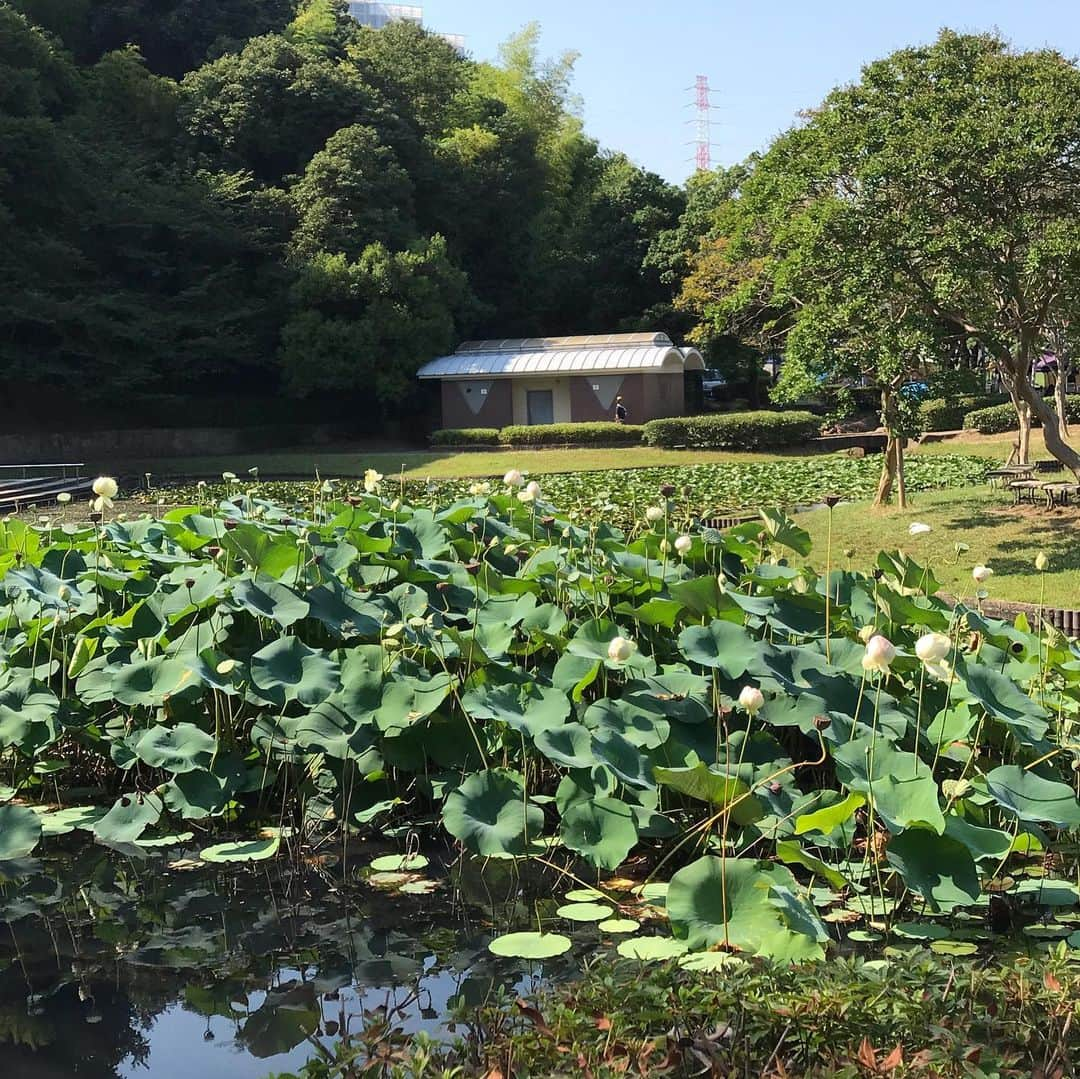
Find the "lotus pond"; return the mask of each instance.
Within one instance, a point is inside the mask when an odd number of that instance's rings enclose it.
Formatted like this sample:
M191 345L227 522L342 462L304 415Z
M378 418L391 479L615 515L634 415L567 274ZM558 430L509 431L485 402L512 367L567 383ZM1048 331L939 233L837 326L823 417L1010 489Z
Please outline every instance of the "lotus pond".
M161 518L0 528L0 896L12 943L0 956L9 1040L32 1046L45 1037L32 1023L54 1006L94 1027L113 1022L79 978L85 969L108 970L121 999L104 1075L137 1061L153 1014L126 987L148 981L170 1023L208 1014L214 1043L246 1047L253 1061L316 1050L309 1039L333 1024L325 994L369 1009L364 987L406 994L405 1022L444 1030L453 995L474 975L511 989L523 977L557 977L597 951L629 963L674 962L702 977L747 962L811 963L853 951L880 965L915 951L947 962L1002 954L1080 956L1078 888L1080 648L1052 630L985 617L978 592L947 606L930 567L887 551L863 572L838 568L779 510L724 532L693 526L674 492L651 492L654 511L626 532L598 515L571 514L516 482L433 506L376 489L337 501L332 487L314 486L302 504L275 503L233 484L225 500L176 508Z

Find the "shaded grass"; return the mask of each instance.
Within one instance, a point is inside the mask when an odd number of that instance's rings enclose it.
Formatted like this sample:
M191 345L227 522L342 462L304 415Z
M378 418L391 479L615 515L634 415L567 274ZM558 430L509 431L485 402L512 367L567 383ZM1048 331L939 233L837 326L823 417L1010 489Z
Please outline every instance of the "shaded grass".
M850 564L861 568L871 565L878 551L900 548L920 563L929 563L947 593L971 597L975 588L970 572L976 564L990 565L995 574L986 587L991 598L1038 603L1042 583L1033 563L1040 550L1048 555L1051 565L1045 576L1047 606L1080 608L1080 509L1072 507L1051 511L1028 505L1013 507L1010 494L982 487L922 493L910 497L910 508L902 512L894 507L876 509L866 503L842 504L834 509L833 544L837 565L844 565L843 551L851 551ZM814 561L824 558L827 529L827 511L822 509L804 513L798 518L814 539ZM908 527L917 520L934 528L928 536L910 537ZM970 549L957 555L955 544L966 543Z

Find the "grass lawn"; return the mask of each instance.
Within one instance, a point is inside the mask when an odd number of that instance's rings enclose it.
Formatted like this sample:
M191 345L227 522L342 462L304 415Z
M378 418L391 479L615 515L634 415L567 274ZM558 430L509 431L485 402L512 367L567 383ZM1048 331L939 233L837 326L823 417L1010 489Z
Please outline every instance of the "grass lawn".
M317 469L320 476L340 478L361 477L369 467L391 477L404 470L406 478L423 479L483 478L503 475L510 467L535 474L696 464L762 462L784 457L806 457L806 448L755 453L720 451L670 450L639 446L619 448L598 448L534 450L503 449L471 452L370 452L362 447L296 448L227 456L200 456L91 462L88 471L139 477L148 471L161 480L171 476L216 479L226 470L243 476L251 466L258 466L262 478L311 478Z
M368 467L390 476L404 471L407 478L420 479L482 478L500 476L512 467L537 475L549 473L699 464L763 462L783 457L808 457L806 446L783 451L751 452L658 449L644 446L546 450L496 449L476 452L375 450L360 444L322 447L293 447L231 455L196 456L89 461L88 471L139 477L148 471L160 479L173 476L214 479L227 470L243 476L250 467L257 466L263 478L310 478L317 470L323 477L360 477ZM981 436L973 433L959 438L912 447L921 455L967 453L1005 461L1014 435ZM1047 456L1037 436L1033 441L1034 456Z
M977 564L989 565L996 573L986 588L992 598L1038 604L1040 593L1040 575L1034 568L1035 555L1044 550L1051 562L1045 577L1047 606L1080 608L1080 509L1072 507L1051 512L1028 505L1014 507L1008 494L981 486L912 495L909 509L901 511L892 506L876 510L866 503L840 504L833 512L833 548L836 565L845 565L843 552L849 549L853 568L868 567L879 550L901 548L922 564L928 562L947 593L971 598L974 588L970 570ZM800 523L812 533L815 564L825 558L828 511L821 509L800 515ZM913 521L931 525L932 533L912 538L907 530ZM957 556L954 546L965 542L971 549Z

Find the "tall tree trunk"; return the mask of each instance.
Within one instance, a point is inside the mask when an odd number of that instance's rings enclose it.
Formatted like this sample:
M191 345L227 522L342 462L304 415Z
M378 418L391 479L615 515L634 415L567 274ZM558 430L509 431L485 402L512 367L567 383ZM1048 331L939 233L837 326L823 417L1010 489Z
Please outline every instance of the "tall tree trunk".
M1041 422L1044 443L1048 452L1080 481L1080 455L1063 438L1055 409L1051 407L1031 383L1028 373L1030 367L1028 350L1020 349L1016 355L1003 354L997 357L999 365L1007 376L1010 395L1017 406L1021 421L1021 443L1022 463L1028 463L1029 458L1025 452L1025 436L1029 443L1032 418ZM1027 404L1027 432L1024 428L1024 412L1019 403Z
M1066 393L1067 381L1066 364L1063 356L1060 352L1057 357L1058 368L1054 391L1056 411L1060 430L1067 440L1070 436L1070 432L1068 423Z
M895 438L896 466L896 478L897 500L899 508L907 509L904 451L905 438L901 435Z
M875 507L887 504L890 499L895 483L900 508L906 508L906 490L903 471L903 438L899 431L900 425L895 386L882 388L881 420L887 434L887 443L884 455L882 472L874 502Z

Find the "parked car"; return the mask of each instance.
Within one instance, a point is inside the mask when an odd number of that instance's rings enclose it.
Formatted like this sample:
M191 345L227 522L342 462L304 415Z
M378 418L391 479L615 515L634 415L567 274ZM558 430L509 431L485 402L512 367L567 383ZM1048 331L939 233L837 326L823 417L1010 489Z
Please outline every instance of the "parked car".
M702 374L702 388L704 400L707 402L720 400L727 385L727 381L723 374L717 369L705 369Z

